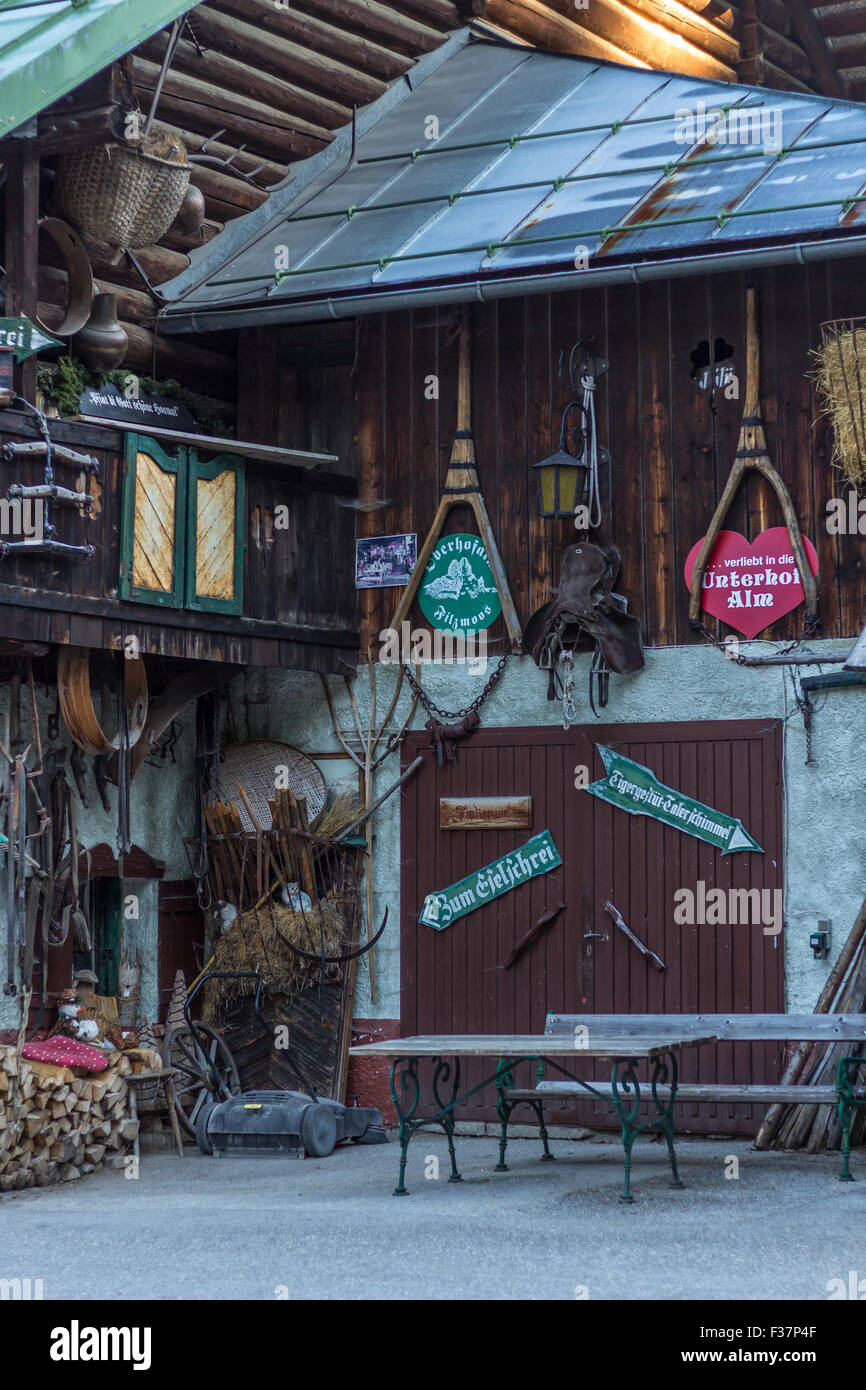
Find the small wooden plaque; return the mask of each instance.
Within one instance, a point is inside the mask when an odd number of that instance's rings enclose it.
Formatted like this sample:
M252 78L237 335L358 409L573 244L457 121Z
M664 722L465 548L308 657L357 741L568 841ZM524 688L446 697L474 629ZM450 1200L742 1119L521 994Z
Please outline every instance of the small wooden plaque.
M440 797L440 828L446 830L485 829L527 829L532 827L532 796L502 797L471 796L467 797Z

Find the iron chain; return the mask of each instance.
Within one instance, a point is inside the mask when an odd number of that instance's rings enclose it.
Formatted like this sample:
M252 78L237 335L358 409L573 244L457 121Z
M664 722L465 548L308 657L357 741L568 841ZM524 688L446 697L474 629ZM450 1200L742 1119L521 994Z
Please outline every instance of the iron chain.
M511 653L506 651L501 657L480 695L463 709L453 712L443 710L428 696L407 665L403 664L403 671L413 693L420 701L428 715L446 723L456 722L464 719L469 713L478 711L492 692L502 675Z

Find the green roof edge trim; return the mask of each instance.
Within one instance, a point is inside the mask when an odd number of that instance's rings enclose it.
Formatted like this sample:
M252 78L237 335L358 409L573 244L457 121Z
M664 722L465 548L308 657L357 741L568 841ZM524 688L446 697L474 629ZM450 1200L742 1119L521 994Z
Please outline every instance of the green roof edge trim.
M184 13L195 7L199 0L82 0L58 0L59 11L51 15L52 6L21 4L13 8L0 7L0 138L6 136L143 42ZM32 25L25 22L32 13Z

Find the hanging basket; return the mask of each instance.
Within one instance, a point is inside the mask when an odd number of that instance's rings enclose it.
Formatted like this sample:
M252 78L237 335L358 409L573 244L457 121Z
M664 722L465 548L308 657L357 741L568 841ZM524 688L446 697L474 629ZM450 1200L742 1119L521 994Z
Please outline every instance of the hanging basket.
M87 235L117 247L137 249L158 242L174 221L188 187L191 170L184 146L166 132L161 132L143 141L127 141L80 149L63 156L59 163L55 197L58 209Z
M862 317L825 322L822 326L822 345L814 354L817 363L816 386L834 430L833 462L840 468L849 484L858 489L866 480L866 318Z

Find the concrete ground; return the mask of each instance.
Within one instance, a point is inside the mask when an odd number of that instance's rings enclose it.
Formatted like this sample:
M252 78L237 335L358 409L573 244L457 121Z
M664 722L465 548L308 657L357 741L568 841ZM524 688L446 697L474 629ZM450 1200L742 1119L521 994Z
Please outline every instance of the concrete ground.
M195 1151L143 1153L137 1181L113 1171L63 1186L0 1197L0 1278L42 1278L45 1298L270 1299L669 1299L826 1300L835 1278L849 1285L852 1269L866 1283L866 1152L855 1154L856 1184L839 1183L839 1155L756 1153L743 1141L677 1141L684 1190L671 1190L664 1146L645 1139L635 1146L632 1207L618 1202L622 1171L619 1141L608 1136L554 1144L557 1163L538 1163L538 1141L516 1140L509 1147L510 1171L496 1174L497 1149L493 1138L458 1138L463 1184L449 1184L445 1139L425 1133L410 1145L407 1197L394 1198L398 1145L341 1148L325 1159L207 1158Z

